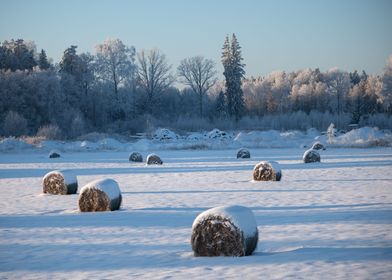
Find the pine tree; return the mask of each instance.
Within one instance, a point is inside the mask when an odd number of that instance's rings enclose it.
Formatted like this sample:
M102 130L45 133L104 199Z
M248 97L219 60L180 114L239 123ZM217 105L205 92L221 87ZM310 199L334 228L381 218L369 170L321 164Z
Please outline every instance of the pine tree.
M38 65L41 70L46 70L50 68L50 65L47 58L46 52L42 49L41 48L41 52L39 56Z
M215 102L214 111L215 116L218 118L224 118L226 114L225 97L225 96L222 90L221 90Z
M243 60L241 53L241 48L234 33L232 36L231 44L228 36L227 35L223 47L222 58L222 62L224 69L226 92L225 92L227 104L227 111L229 116L237 121L240 119L244 112L245 107L243 95L243 92L241 88L242 80L244 77L245 72L243 68L245 65L240 62Z

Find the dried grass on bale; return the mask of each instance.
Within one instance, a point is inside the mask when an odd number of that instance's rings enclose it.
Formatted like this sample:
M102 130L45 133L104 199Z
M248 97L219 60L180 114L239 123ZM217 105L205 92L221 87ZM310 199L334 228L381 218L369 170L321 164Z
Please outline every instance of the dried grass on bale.
M43 179L43 193L56 194L60 194L64 195L69 194L76 194L78 186L76 176L70 171L64 171L56 170L58 171L53 171L46 174Z
M316 142L312 145L312 149L315 150L326 150L325 146L320 142Z
M200 219L197 217L193 225L192 230L191 242L193 251L195 256L244 256L251 255L257 246L258 238L258 233L257 226L255 225L250 235L238 226L231 218L221 214L216 213ZM254 219L253 215L250 211L251 215L250 219ZM201 216L206 212L202 212Z
M80 211L83 212L108 211L112 211L117 210L120 208L122 201L122 196L119 188L117 182L111 179L103 179L101 180L96 180L91 182L86 185L81 189L78 202Z
M146 163L149 165L153 164L158 165L162 165L163 163L161 159L158 155L154 154L149 154L147 158Z
M50 158L59 158L60 156L60 152L56 150L52 150L51 152L50 150L49 157Z
M141 154L137 152L133 152L129 157L129 161L136 162L142 162L143 160L143 158Z
M304 152L303 159L304 163L307 163L320 162L320 154L315 150L311 149Z
M282 176L282 172L278 164L279 163L273 162L264 161L259 163L254 167L253 174L253 179L256 181L280 181Z
M237 152L237 158L250 158L250 153L248 149L242 148Z

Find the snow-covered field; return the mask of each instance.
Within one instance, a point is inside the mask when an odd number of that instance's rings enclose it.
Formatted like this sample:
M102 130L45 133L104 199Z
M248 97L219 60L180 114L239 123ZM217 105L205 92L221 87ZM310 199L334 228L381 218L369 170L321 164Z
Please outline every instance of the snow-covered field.
M251 149L251 160L236 160L236 149L204 150L151 150L161 156L164 162L162 166L146 166L142 163L129 163L127 151L63 153L61 158L49 159L46 153L34 151L0 153L0 279L185 279L392 279L392 148L373 148L363 149L329 148L321 153L322 163L303 164L301 160L304 149L298 147L279 149ZM249 207L255 215L259 233L258 247L253 255L239 258L227 257L194 257L190 245L192 223L198 214L207 209L226 204L235 204ZM80 188L93 179L114 178L119 184L124 198L120 212L80 213L77 205L78 195L59 196L42 194L42 177L52 169L75 169ZM283 174L281 182L252 182L252 168L259 160L275 160L281 164Z

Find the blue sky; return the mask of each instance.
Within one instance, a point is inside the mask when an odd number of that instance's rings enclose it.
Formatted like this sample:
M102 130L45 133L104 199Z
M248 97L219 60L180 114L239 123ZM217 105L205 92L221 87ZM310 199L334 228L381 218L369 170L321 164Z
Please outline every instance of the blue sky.
M385 65L387 57L392 54L392 0L386 0L291 0L244 0L240 1L226 0L107 0L0 0L0 41L19 38L35 41L39 49L44 48L49 56L58 62L64 50L71 45L77 45L79 52L94 52L94 46L108 38L120 38L125 44L135 46L137 50L157 47L165 53L170 63L176 68L181 59L192 56L201 55L216 61L219 72L221 72L220 58L221 50L226 34L236 33L243 51L246 76L263 76L274 70L282 70L291 71L309 67L324 70L334 67L349 71L365 69L368 73L379 74Z

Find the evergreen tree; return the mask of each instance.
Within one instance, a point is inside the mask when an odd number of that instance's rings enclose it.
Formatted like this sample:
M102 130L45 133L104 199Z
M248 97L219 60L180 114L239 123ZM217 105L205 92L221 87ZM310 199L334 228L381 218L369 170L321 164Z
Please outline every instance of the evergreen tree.
M50 63L48 61L46 53L42 48L39 56L38 65L41 70L46 70L50 68Z
M237 121L241 118L245 110L245 107L243 93L241 87L245 72L243 68L245 65L240 62L243 60L241 53L241 48L234 33L232 36L231 44L228 36L226 37L223 48L222 57L222 62L224 69L225 83L226 89L227 111L229 116Z
M226 114L225 97L225 96L222 90L221 90L216 100L215 99L214 114L217 118L224 118Z
M64 74L68 74L73 76L76 77L79 75L80 66L79 61L80 63L80 57L76 54L76 50L77 46L73 45L71 46L65 50L61 61L59 65L60 67L59 73Z

